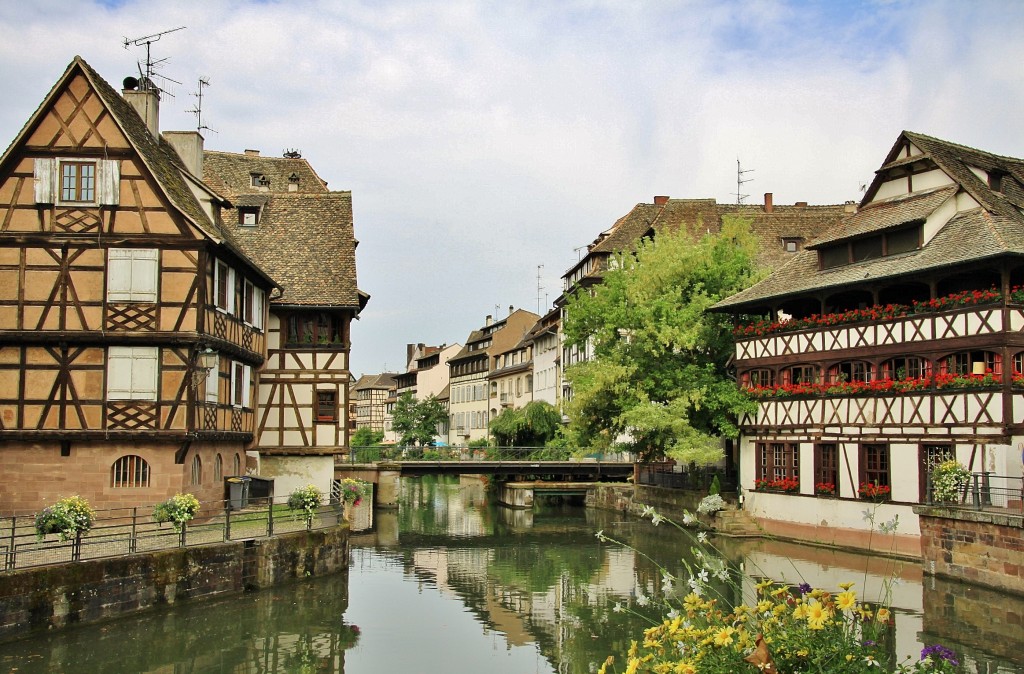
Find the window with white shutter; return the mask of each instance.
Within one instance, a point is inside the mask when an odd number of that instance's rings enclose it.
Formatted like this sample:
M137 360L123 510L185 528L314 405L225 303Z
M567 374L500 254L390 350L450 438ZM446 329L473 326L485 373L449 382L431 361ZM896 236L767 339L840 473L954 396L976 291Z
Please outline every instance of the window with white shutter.
M117 205L119 201L120 173L120 164L118 160L96 159L89 160L66 158L36 158L34 162L34 195L36 203L49 204Z
M158 347L112 346L107 349L107 400L157 400L159 351Z
M159 251L155 249L128 249L110 248L108 252L107 300L111 302L156 302L159 271Z
M215 306L229 314L233 314L235 305L235 271L224 262L219 260L215 262L214 273L215 297Z
M250 401L251 368L241 363L236 362L232 364L231 389L231 402L233 406L240 407L249 407Z
M211 369L205 381L205 400L209 403L219 403L220 364L219 354L217 355L214 366Z

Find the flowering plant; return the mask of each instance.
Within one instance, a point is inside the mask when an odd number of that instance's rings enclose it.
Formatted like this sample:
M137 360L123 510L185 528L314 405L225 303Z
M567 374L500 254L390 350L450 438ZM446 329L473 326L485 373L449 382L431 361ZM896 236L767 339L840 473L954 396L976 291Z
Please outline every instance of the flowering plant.
M76 495L61 499L52 505L46 507L35 516L35 526L37 537L41 540L46 534L57 533L61 541L65 541L75 538L91 529L95 519L95 512L86 499Z
M913 301L911 305L894 303L827 314L813 314L804 318L795 318L780 321L758 320L746 325L736 327L733 331L734 336L741 338L760 337L779 332L789 332L806 329L822 328L869 321L885 321L905 317L909 315L942 311L959 307L996 303L1003 299L1002 293L994 288L984 290L969 290L954 293L927 301ZM1012 302L1024 303L1024 288L1016 285L1011 291L1010 298Z
M795 478L777 478L775 479L755 479L755 491L779 491L789 493L794 493L799 491L799 480Z
M1001 376L989 370L982 374L959 374L945 373L897 379L887 377L866 381L808 382L795 384L761 385L744 389L747 395L757 400L779 398L801 395L856 395L868 393L899 393L931 390L956 390L982 388L993 388L1001 385ZM1020 376L1015 382L1024 383L1024 376Z
M703 498L697 506L697 512L704 515L712 514L725 508L725 503L722 497L718 494L712 494Z
M348 503L354 506L358 506L361 502L363 497L369 492L369 484L361 480L350 478L344 478L340 484L340 497L343 502Z
M862 499L880 501L889 499L891 492L890 486L886 485L879 485L873 482L862 482L859 487L859 497Z
M971 477L970 471L954 459L950 459L940 463L933 468L930 474L933 500L940 502L956 502L960 500Z
M642 640L633 640L624 657L624 673L693 674L732 674L736 672L834 672L842 674L888 671L910 674L938 673L952 674L959 664L952 650L937 644L925 647L918 662L897 663L886 646L891 641L890 627L893 617L887 601L888 588L878 602L860 599L853 583L841 583L837 590L814 588L805 582L794 588L767 578L745 578L742 569L730 569L719 555L707 554L707 535L703 532L695 534L672 522L699 544L693 550L701 569L689 569L689 579L678 579L662 567L665 617L644 631ZM714 579L753 589L753 594L739 599L712 596L715 592ZM609 656L597 669L597 674L610 674L616 670L616 656ZM682 600L671 600L673 585L681 580L690 590ZM896 531L897 519L877 527L886 534ZM666 519L647 507L643 513L657 523ZM599 532L598 539L630 547ZM652 600L643 594L636 599L641 607ZM614 611L632 610L617 604ZM873 512L868 518L875 529Z
M171 522L176 531L180 531L185 524L193 519L200 509L200 502L192 493L177 493L166 501L154 507L153 518L157 523Z
M820 482L815 484L815 494L828 495L834 495L836 492L836 484L829 482Z
M310 484L303 487L297 488L290 495L287 502L288 508L292 510L300 510L304 511L307 523L311 521L323 500L324 492L314 485Z

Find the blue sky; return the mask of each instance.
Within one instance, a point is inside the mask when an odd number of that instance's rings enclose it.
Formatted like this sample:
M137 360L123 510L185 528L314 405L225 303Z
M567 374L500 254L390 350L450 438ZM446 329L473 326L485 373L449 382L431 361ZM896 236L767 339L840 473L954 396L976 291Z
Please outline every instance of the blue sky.
M735 202L737 157L749 170L748 204L773 191L775 203L839 203L857 198L902 128L1012 156L1024 156L1024 2L853 2L570 0L563 2L473 2L466 0L383 2L256 2L212 0L176 3L39 0L33 3L0 1L0 80L7 94L0 108L0 145L10 141L75 54L81 55L115 86L135 71L143 49L124 49L122 40L187 25L153 45L153 57L167 59L160 72L175 81L162 105L162 129L192 129L197 78L209 79L203 103L207 149L239 152L249 147L273 155L297 147L332 188L353 190L360 286L373 297L353 332L352 367L356 374L403 368L406 342L459 343L490 314L504 315L509 304L537 311L537 266L541 269L541 312L561 291L560 275L578 259L574 249L588 243L639 202L650 202L655 194Z

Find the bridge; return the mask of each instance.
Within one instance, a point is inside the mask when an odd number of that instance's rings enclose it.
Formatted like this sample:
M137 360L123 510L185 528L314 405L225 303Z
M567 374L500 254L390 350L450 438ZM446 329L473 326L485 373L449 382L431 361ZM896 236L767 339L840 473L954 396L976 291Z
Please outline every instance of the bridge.
M362 456L355 456L349 461L342 460L335 462L335 475L336 479L355 478L374 483L376 494L375 503L380 506L391 507L397 504L398 479L403 476L479 474L492 476L504 483L499 492L499 501L514 507L531 507L535 490L554 494L583 493L596 482L620 482L633 478L634 462L618 459L609 461L594 457L568 460L542 460L494 458L482 458L478 456L450 455L443 458L419 459L381 457L376 461L357 461ZM528 455L519 451L519 457Z

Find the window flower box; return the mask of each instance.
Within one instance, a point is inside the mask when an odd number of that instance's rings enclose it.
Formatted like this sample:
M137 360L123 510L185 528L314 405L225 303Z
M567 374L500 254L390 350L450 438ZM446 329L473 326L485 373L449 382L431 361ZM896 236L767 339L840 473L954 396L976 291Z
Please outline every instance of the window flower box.
M887 485L878 485L874 483L865 482L860 484L858 492L859 498L875 502L882 502L889 501L891 497L891 488Z
M836 497L836 487L835 483L821 482L815 484L814 490L816 495L828 497Z
M799 493L799 480L792 478L780 478L776 479L755 479L755 491L764 492L787 493Z

